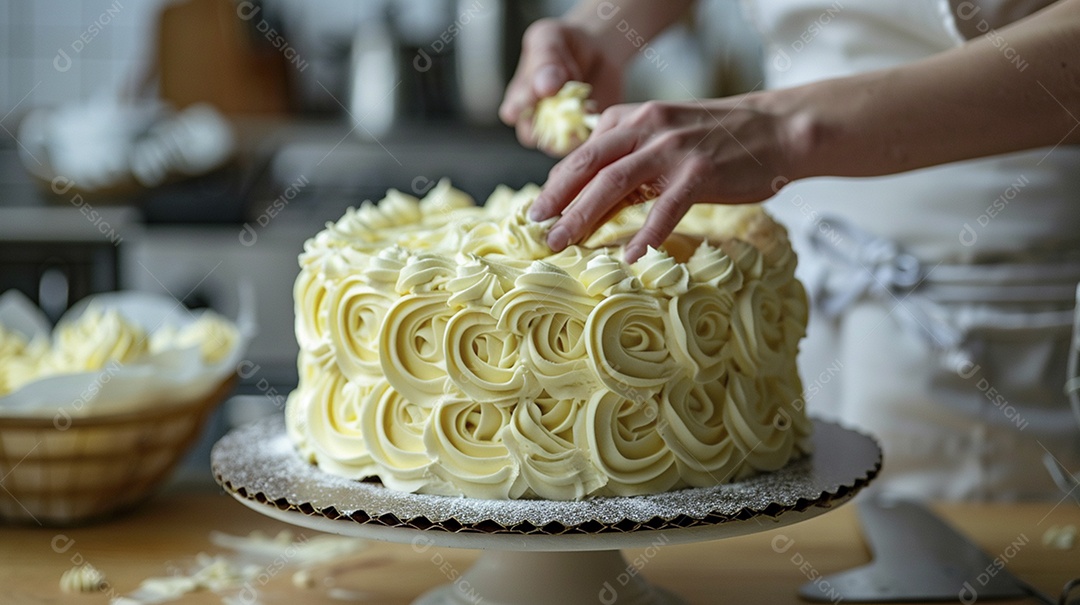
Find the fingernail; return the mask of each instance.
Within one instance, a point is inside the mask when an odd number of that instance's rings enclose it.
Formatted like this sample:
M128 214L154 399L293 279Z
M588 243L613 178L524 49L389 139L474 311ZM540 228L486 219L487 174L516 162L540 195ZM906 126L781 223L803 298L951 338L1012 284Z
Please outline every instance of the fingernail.
M560 226L556 226L550 230L547 240L549 246L554 252L558 252L566 248L569 243L570 236L569 231L564 227Z
M529 207L527 215L529 219L535 222L539 222L549 218L548 214L541 211L542 206L540 195L533 202L531 206Z
M540 96L549 96L557 92L565 80L561 69L553 65L541 67L534 76L534 89Z

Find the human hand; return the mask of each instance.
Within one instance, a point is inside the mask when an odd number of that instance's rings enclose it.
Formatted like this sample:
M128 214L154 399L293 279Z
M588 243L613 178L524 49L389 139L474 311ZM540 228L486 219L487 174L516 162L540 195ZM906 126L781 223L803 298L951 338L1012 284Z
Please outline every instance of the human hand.
M556 19L546 19L535 22L528 28L523 39L522 55L515 73L507 88L499 114L504 123L516 127L517 135L523 145L536 147L537 143L532 126L532 111L539 99L555 95L566 81L574 80L589 83L593 88L592 99L599 111L619 101L622 89L622 68L601 46L597 38L582 28L565 21Z
M659 247L694 203L756 203L773 195L787 180L790 152L797 137L792 134L798 121L771 99L770 92L745 97L678 103L652 102L614 106L604 112L595 131L586 142L552 168L542 191L531 208L530 219L543 220L562 214L549 232L548 245L555 251L583 241L624 205L643 184L661 192L641 229L626 246L626 261L635 262L650 246Z

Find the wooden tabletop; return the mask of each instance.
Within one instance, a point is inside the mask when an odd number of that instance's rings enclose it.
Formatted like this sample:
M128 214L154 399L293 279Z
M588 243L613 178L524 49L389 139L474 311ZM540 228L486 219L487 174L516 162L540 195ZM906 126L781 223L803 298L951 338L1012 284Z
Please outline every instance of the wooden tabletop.
M289 527L251 511L224 494L188 491L161 495L131 515L87 528L0 527L0 603L18 605L41 603L95 605L109 602L106 595L66 595L59 591L60 574L82 560L102 570L120 595L134 589L145 577L167 575L169 568L189 565L197 552L218 553L207 537L212 529L242 535L257 529L272 533ZM749 536L689 545L661 546L641 571L648 580L680 595L690 603L799 603L795 590L815 574L828 574L868 562L869 556L858 527L855 506L848 505L809 521ZM1008 569L1035 586L1055 595L1070 577L1080 576L1080 546L1066 551L1042 545L1042 536L1051 526L1080 525L1080 508L1071 499L1056 503L992 505L942 504L933 508L993 556L1000 556L1023 534L1028 545L1009 551ZM356 570L334 576L335 587L363 597L359 602L380 605L407 604L423 592L447 581L440 564L464 571L478 555L475 551L452 550L416 552L410 545L373 542L359 555ZM325 588L303 589L293 587L291 570L274 574L259 592L260 604L290 603L341 604ZM221 596L201 592L174 602L197 604L222 603ZM771 545L780 533L793 545L780 553ZM641 551L626 551L630 560Z

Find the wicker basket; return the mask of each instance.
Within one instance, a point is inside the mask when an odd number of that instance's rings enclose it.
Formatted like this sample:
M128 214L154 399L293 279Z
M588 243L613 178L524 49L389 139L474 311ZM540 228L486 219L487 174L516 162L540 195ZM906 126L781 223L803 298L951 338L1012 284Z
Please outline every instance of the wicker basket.
M233 390L236 380L232 377L203 399L194 402L150 407L136 412L73 419L62 430L54 424L54 418L30 418L0 417L0 520L48 525L82 524L132 509L153 494L197 437L213 409Z

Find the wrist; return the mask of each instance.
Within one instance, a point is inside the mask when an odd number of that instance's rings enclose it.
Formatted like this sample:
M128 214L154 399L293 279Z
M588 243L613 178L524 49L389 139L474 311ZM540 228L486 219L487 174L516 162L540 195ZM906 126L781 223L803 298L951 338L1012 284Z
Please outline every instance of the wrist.
M765 109L777 118L778 137L781 154L781 175L788 181L818 176L838 175L842 171L838 167L844 158L838 152L840 137L839 125L832 117L844 114L843 99L832 98L827 89L828 81L789 89L782 89L763 93L767 97Z
M601 3L585 2L579 4L561 18L564 23L576 29L591 40L595 49L602 54L607 62L622 69L635 55L636 49L628 35L629 24L618 16L622 9L609 3Z

